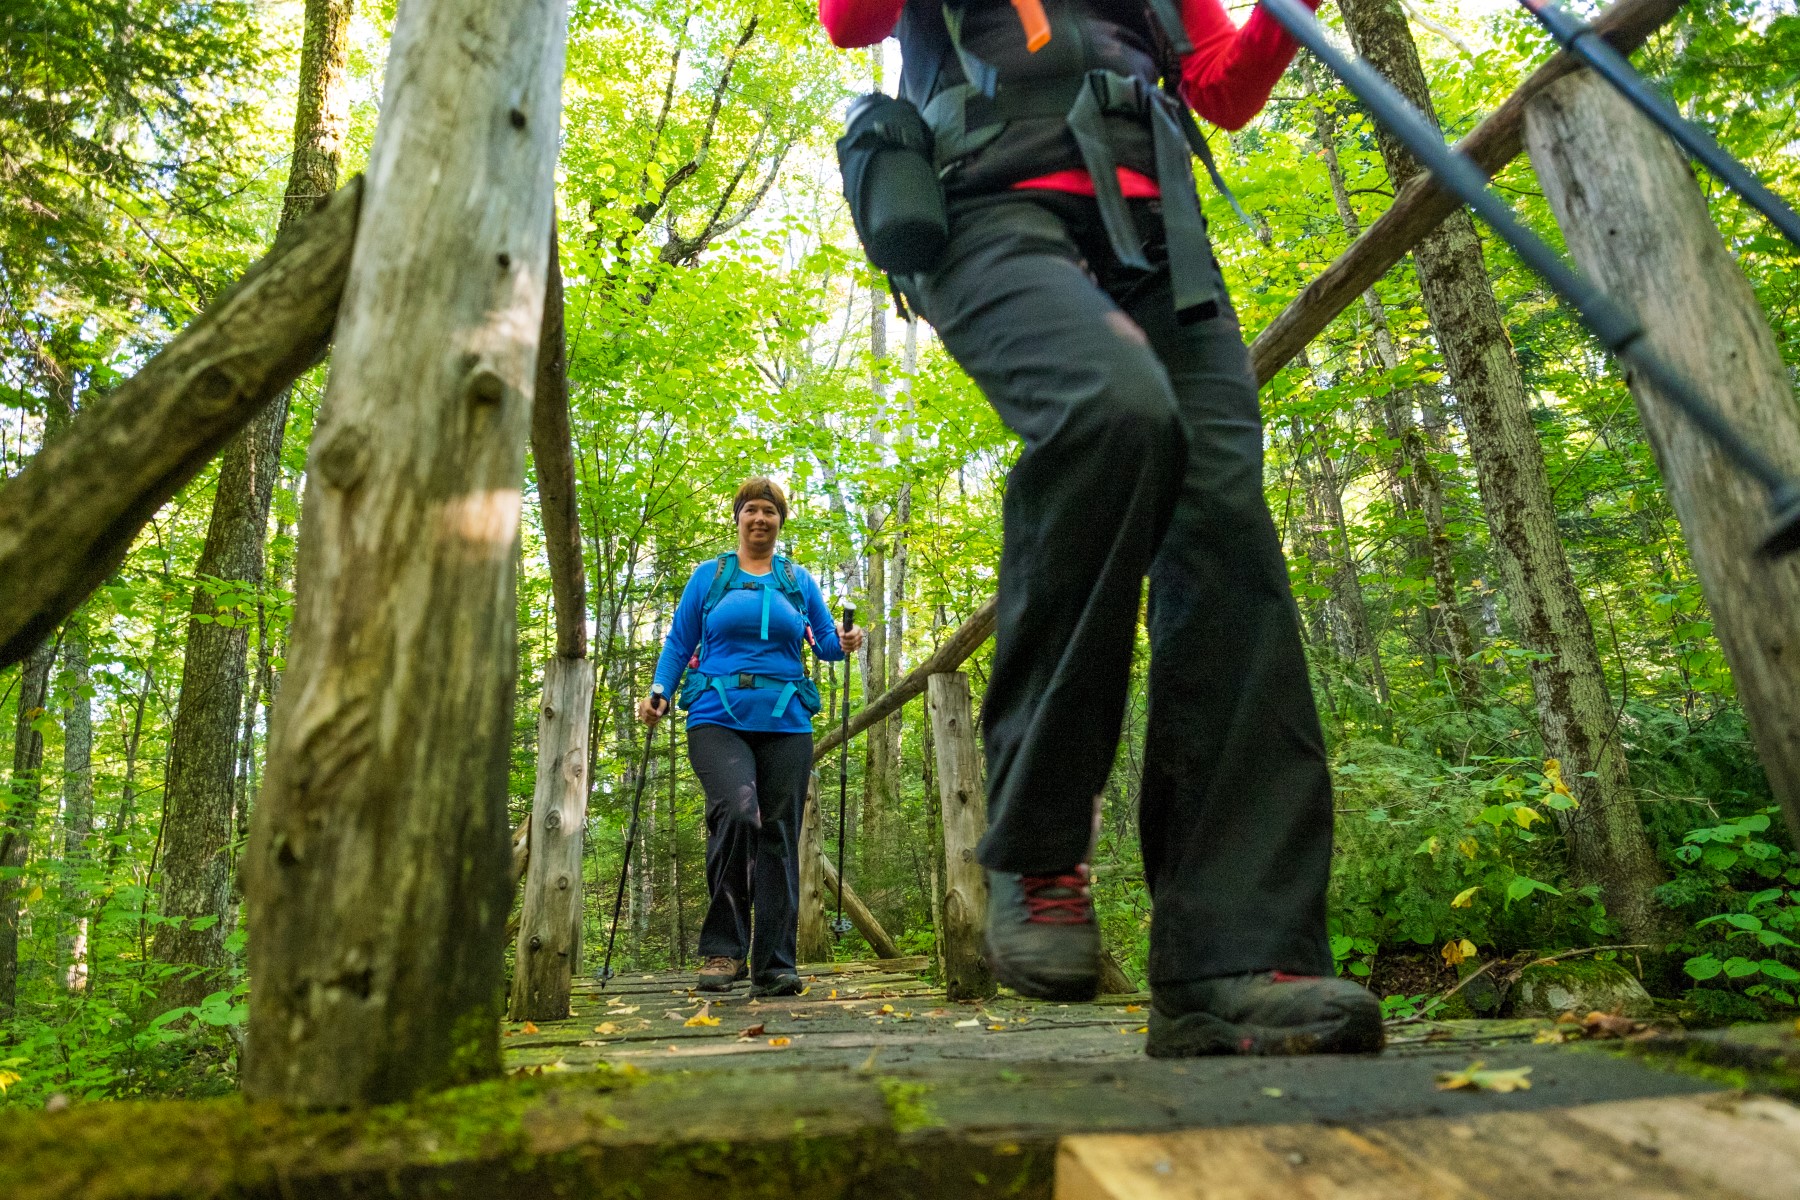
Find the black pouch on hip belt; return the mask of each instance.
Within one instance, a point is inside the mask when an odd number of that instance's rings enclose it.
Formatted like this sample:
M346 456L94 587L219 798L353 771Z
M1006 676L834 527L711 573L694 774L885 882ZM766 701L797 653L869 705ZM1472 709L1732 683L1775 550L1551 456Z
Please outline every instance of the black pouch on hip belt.
M941 257L948 242L948 221L943 187L934 165L932 134L914 104L878 92L857 98L850 106L846 134L836 143L845 193L856 231L872 264L891 275L909 275L933 269Z

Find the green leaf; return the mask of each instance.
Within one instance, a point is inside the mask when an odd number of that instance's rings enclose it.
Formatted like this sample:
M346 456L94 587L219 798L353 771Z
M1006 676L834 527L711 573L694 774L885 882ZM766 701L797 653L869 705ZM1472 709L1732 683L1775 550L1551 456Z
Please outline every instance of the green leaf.
M1771 959L1764 959L1759 963L1762 973L1766 976L1786 982L1800 982L1800 971L1777 960Z
M1702 981L1712 979L1721 973L1723 966L1717 959L1710 955L1700 955L1688 959L1684 964L1684 972L1695 980Z
M1760 969L1760 964L1746 958L1735 956L1726 960L1723 966L1724 974L1729 978L1735 979L1748 977L1757 973Z

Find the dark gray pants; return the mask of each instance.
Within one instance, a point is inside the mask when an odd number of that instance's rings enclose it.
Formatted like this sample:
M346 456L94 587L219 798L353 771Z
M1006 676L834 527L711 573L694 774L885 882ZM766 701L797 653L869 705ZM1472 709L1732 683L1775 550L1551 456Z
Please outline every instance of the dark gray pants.
M1148 275L1116 265L1091 199L1036 191L992 197L956 208L946 264L908 289L954 356L1025 445L1006 486L997 643L984 710L990 825L979 856L990 869L1038 873L1066 868L1086 857L1094 803L1114 762L1126 703L1142 581L1149 574L1149 711L1140 825L1146 876L1154 900L1150 981L1162 985L1252 970L1331 973L1324 915L1333 816L1329 776L1281 547L1262 490L1262 432L1254 379L1234 311L1182 326L1173 311L1158 205L1132 205L1154 266Z
M687 732L689 758L706 794L708 910L700 931L699 952L702 957L721 955L749 961L752 981L761 982L795 967L799 875L797 857L799 827L812 760L812 734L739 731L711 724L692 727Z

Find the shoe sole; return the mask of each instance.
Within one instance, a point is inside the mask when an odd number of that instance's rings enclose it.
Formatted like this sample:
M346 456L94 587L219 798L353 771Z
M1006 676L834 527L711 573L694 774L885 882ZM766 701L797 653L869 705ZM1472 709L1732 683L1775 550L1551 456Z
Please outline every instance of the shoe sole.
M804 985L799 988L785 988L764 990L752 987L749 994L752 998L791 997L800 995L805 989Z
M701 981L696 983L696 990L711 992L729 992L737 981L736 979L715 982Z
M997 981L1022 996L1035 999L1060 1002L1088 1002L1098 997L1100 979L1098 969L1091 976L1056 978L1029 975L1010 970L1004 960L995 953L990 942L984 937L983 944L984 958Z
M1171 1018L1152 1010L1145 1053L1151 1057L1176 1058L1221 1055L1284 1056L1336 1053L1379 1054L1386 1040L1378 1009L1355 1010L1338 1019L1298 1026L1273 1027L1230 1023L1210 1013L1199 1012Z

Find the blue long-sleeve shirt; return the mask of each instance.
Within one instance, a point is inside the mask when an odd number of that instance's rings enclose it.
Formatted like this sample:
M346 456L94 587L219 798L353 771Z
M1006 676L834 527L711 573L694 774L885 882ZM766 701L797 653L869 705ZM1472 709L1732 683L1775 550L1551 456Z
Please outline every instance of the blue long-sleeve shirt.
M717 559L699 564L686 585L667 634L653 679L669 697L676 697L679 679L699 646L698 671L703 675L724 677L730 708L712 688L700 695L688 711L688 725L712 724L749 731L809 732L812 719L797 700L791 700L780 718L772 716L781 691L773 688L734 688L732 678L741 672L794 682L805 675L802 654L807 623L812 626L815 656L826 661L843 661L845 654L823 594L809 573L790 561L791 571L807 605L805 621L777 585L773 572L757 574L739 569L740 577L762 583L761 589L731 588L709 615L701 613L718 569ZM766 599L767 639L762 636Z

